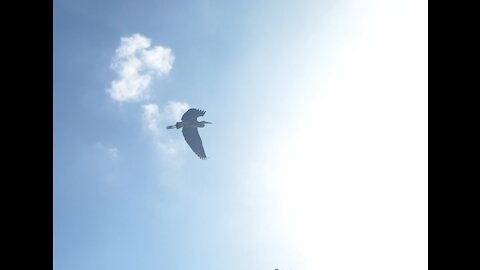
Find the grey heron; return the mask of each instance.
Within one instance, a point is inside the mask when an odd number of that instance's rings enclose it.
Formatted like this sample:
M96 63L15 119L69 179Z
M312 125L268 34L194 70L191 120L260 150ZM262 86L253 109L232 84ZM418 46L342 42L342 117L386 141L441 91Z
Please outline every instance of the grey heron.
M174 125L167 126L166 129L171 129L175 128L177 129L182 128L182 132L186 142L197 156L201 159L207 159L202 143L202 141L199 135L197 128L205 127L205 124L212 124L211 122L203 121L198 121L197 118L204 115L206 112L202 110L191 108L184 113L181 119L183 121L178 122Z

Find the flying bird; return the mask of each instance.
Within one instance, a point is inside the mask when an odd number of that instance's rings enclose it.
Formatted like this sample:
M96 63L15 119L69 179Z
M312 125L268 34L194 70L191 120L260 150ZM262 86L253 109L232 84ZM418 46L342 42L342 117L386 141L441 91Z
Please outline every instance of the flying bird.
M174 125L167 126L166 129L171 129L175 128L177 129L182 128L182 132L186 142L197 156L201 159L207 159L202 143L202 141L199 135L197 128L201 128L205 127L205 124L212 124L211 122L203 121L198 121L197 118L204 115L207 111L191 108L183 114L181 120L183 121L178 122Z

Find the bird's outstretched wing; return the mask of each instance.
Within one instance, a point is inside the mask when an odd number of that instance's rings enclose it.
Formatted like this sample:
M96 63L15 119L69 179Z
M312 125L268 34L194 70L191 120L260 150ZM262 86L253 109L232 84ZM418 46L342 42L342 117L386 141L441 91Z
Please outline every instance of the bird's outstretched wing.
M204 115L206 112L205 111L193 108L192 108L185 112L180 120L188 122L195 121L200 116L204 116Z
M206 155L202 144L202 141L199 135L197 128L187 127L183 127L182 130L183 135L187 143L191 148L197 155L198 157L202 159L206 159Z

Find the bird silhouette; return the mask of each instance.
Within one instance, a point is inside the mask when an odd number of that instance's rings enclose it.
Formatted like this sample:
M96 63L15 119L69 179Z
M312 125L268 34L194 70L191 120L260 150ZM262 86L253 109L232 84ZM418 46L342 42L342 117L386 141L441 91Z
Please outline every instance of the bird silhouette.
M186 142L197 156L201 159L207 159L203 146L202 141L199 135L197 128L201 128L205 127L205 124L212 124L211 122L203 121L198 121L197 118L204 115L207 111L191 108L184 113L181 119L183 121L178 122L174 125L167 126L166 129L171 129L175 128L177 129L182 128L182 132Z

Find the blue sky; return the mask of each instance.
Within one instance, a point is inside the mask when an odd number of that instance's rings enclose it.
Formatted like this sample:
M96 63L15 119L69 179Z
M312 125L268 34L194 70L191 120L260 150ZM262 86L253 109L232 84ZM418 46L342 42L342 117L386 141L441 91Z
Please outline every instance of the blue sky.
M208 1L88 1L56 0L54 6L54 269L234 269L427 269L427 93L427 1ZM200 130L208 159L200 161L187 146L178 130L165 130L188 106L207 110L204 120L215 123Z

